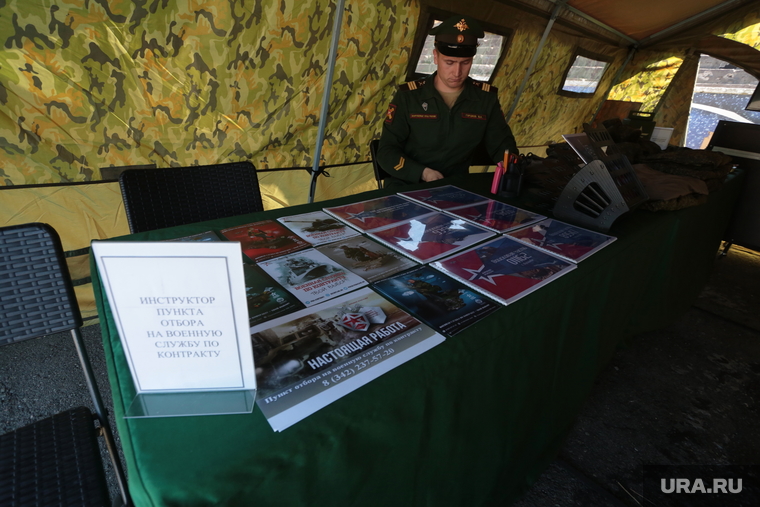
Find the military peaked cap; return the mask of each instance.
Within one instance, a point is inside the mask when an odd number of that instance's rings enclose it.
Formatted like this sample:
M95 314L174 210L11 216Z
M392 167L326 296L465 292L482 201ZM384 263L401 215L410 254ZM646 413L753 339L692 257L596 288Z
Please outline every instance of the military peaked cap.
M472 18L465 16L454 16L444 21L437 26L431 29L429 33L435 36L435 47L443 55L454 57L471 57L475 55L478 45L478 39L484 37L484 32L477 21Z

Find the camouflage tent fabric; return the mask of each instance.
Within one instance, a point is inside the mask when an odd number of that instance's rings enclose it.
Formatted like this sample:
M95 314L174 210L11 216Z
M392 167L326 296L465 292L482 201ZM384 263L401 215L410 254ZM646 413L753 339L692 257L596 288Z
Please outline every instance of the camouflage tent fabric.
M311 166L336 3L326 0L170 2L166 0L45 0L38 2L0 1L0 144L5 156L0 172L1 185L99 180L99 167L155 163L159 167L251 160L257 168ZM410 2L354 2L347 5L341 30L342 42L336 65L323 157L333 163L366 161L366 147L377 130L398 76L389 70L405 65L408 54L397 49L410 47L412 35L405 26L416 14Z

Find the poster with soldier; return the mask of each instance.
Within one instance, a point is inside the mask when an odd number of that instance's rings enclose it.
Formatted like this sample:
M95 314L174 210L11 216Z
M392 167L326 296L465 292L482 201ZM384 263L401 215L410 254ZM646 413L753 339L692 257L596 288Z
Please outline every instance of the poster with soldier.
M373 288L435 329L448 336L453 336L501 308L499 304L474 291L462 283L427 265L414 270L374 283Z
M317 247L319 251L354 273L371 283L396 274L400 272L418 266L416 262L382 245L363 236L357 236Z

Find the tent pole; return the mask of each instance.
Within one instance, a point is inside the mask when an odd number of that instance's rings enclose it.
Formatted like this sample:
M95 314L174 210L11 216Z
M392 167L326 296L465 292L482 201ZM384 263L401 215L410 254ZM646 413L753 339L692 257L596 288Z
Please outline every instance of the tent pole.
M328 114L330 97L333 79L333 75L335 64L339 39L345 0L338 0L336 9L330 50L328 60L328 69L326 73L325 87L324 89L318 128L318 135L313 164L311 171L311 182L308 199L308 203L313 203L315 192L317 179L319 175L319 165L321 158L321 153L325 135L326 122Z
M604 99L600 103L597 109L589 122L593 123L608 98L610 93L614 86L618 84L623 71L631 61L635 53L639 46L633 45L630 49L627 57L623 64L621 65L613 79L610 84L604 96Z
M520 85L512 105L508 113L505 117L508 123L509 122L516 108L523 91L535 67L539 55L552 28L554 23L563 7L568 0L558 0L549 21L544 31L541 39L533 55L528 68Z

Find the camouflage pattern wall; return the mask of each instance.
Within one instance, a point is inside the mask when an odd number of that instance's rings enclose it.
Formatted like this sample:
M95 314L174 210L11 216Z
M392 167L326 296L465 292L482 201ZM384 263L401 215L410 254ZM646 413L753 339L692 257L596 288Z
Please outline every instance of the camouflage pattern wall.
M245 0L176 2L168 0L44 0L40 1L0 0L0 148L3 152L0 185L7 185L98 180L100 167L155 163L159 167L251 160L257 168L310 167L312 163L336 2L327 0ZM333 164L368 160L368 141L379 132L383 115L402 73L390 69L405 68L419 9L412 0L394 2L347 0L344 14L323 158Z

